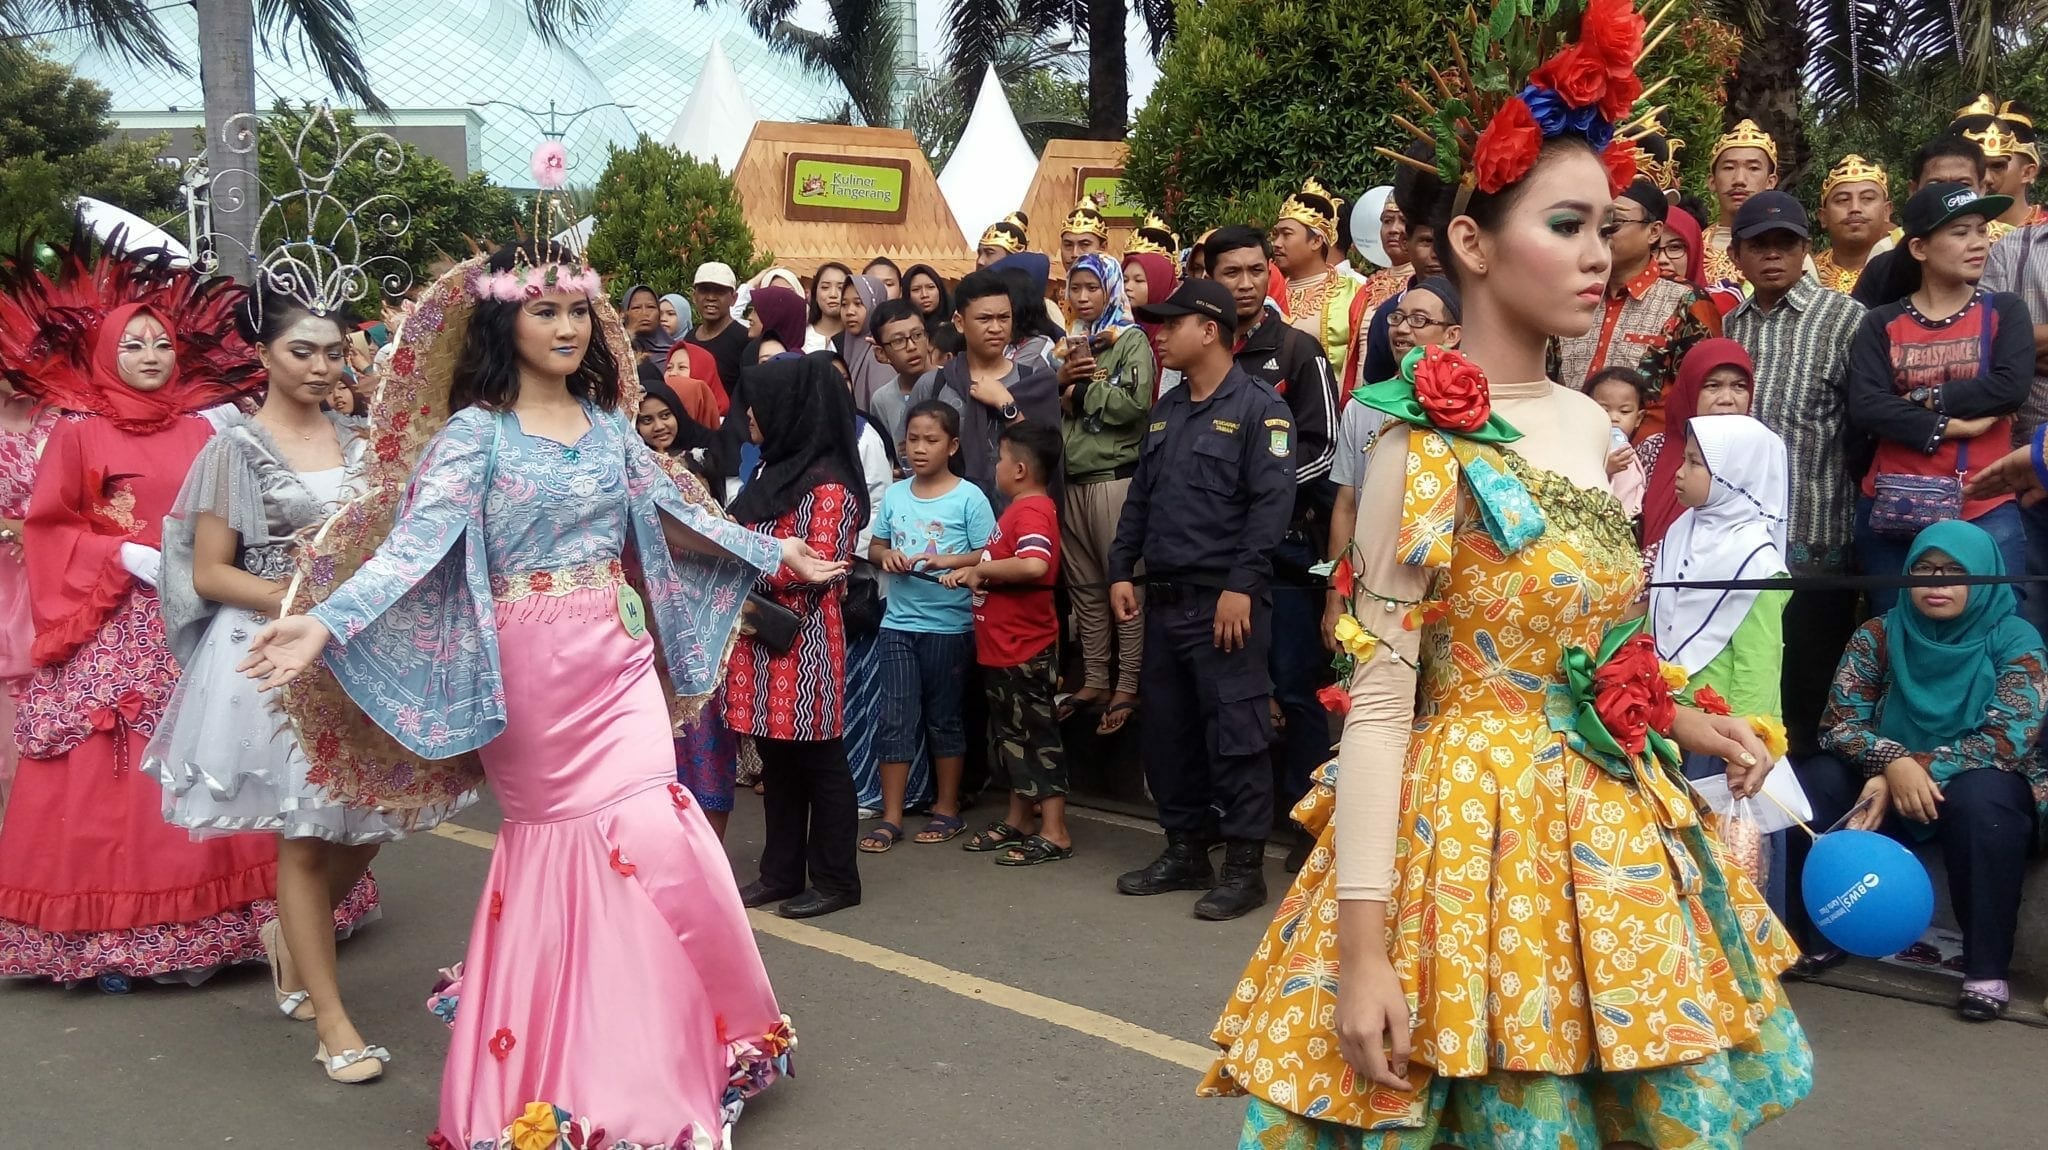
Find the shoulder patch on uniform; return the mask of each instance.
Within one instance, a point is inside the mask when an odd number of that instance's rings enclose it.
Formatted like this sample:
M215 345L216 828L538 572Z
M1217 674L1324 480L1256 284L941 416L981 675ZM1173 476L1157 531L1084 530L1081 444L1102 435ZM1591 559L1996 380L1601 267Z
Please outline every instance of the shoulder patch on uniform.
M1282 429L1269 430L1269 441L1268 450L1270 454L1278 458L1287 458L1291 453L1291 436L1288 430Z
M1149 427L1149 432L1157 432L1164 431L1167 426L1167 421L1162 420L1151 423Z
M1221 419L1214 419L1211 426L1215 431L1226 434L1236 434L1240 429L1240 425L1233 421Z
M1285 429L1291 427L1290 421L1283 418L1274 418L1265 420L1265 426L1269 428L1280 428Z

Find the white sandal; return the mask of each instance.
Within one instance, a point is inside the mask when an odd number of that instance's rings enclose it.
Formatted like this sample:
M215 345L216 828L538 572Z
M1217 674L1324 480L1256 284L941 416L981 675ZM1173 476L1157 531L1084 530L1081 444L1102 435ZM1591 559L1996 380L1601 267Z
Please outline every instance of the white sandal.
M384 1067L391 1059L390 1051L380 1046L370 1046L329 1056L323 1042L316 1049L314 1061L322 1065L329 1079L342 1084L360 1084L373 1081L381 1077Z
M284 948L280 922L274 918L259 929L259 938L264 948L272 980L276 1004L281 1013L295 1021L313 1021L317 1013L309 1000L309 992L304 990L285 992L281 985L282 957Z

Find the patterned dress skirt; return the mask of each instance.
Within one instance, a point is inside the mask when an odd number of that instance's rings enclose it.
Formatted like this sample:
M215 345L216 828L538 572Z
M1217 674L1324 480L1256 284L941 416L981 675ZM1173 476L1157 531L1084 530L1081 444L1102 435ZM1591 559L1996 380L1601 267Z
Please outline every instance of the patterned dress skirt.
M1387 952L1411 1009L1410 1093L1375 1086L1344 1062L1335 1033L1339 977L1334 764L1325 767L1293 817L1318 839L1226 1006L1213 1037L1224 1051L1200 1088L1203 1095L1253 1094L1240 1146L1253 1150L1484 1148L1594 1150L1611 1143L1736 1149L1750 1130L1790 1108L1811 1089L1811 1053L1777 981L1797 952L1754 884L1727 857L1677 769L1651 757L1610 762L1590 751L1576 724L1580 706L1562 666L1600 644L1626 618L1640 579L1637 553L1615 500L1498 454L1487 459L1493 483L1513 476L1517 511L1542 531L1503 543L1479 516L1424 513L1459 492L1451 449L1426 440L1411 454L1410 503L1402 541L1442 570L1431 591L1442 607L1420 636L1419 710L1403 765Z

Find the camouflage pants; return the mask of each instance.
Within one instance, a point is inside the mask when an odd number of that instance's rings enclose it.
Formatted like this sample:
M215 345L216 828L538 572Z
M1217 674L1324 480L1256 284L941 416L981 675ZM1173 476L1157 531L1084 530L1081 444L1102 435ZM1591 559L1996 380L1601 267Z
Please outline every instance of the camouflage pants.
M1055 716L1056 644L1050 644L1037 658L1017 667L983 667L989 703L989 730L992 763L1007 774L1009 788L1022 797L1034 799L1061 797L1067 793L1069 778L1059 725Z

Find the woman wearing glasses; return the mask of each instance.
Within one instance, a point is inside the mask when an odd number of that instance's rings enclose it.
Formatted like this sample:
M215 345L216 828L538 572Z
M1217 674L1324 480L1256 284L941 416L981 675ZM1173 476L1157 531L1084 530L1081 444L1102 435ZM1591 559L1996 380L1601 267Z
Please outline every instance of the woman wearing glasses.
M1839 665L1820 739L1826 752L1798 765L1799 778L1814 807L1813 826L1826 827L1848 815L1851 828L1882 829L1907 841L1938 841L1963 942L1964 979L1956 1009L1965 1020L1984 1021L2003 1016L2009 1001L2008 975L2026 866L2048 808L2048 770L2033 750L2048 692L2048 668L2039 634L2019 617L2016 594L2009 584L1913 587L1888 611L1856 631ZM2008 569L1995 538L1974 524L1949 519L1923 530L1912 543L1903 570L1919 578L2003 575ZM1785 978L1810 978L1847 957L1817 932L1796 900L1788 924L1805 953ZM1788 881L1796 887L1810 843L1792 835Z

